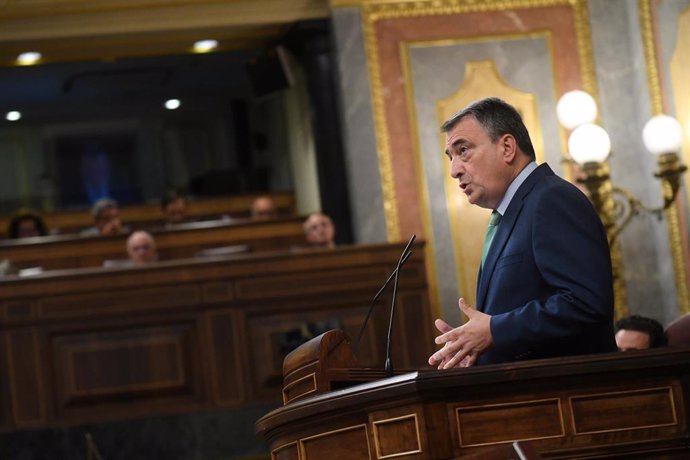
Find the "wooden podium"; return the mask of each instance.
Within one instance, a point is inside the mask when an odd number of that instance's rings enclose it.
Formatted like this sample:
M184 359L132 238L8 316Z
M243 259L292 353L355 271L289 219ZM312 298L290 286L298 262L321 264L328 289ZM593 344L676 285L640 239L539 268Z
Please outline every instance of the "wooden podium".
M690 348L671 348L531 361L444 371L416 371L382 379L383 370L358 369L346 338L341 331L329 331L298 348L285 359L283 393L285 405L257 420L256 431L270 446L272 460L321 460L494 458L491 453L514 441L525 441L544 458L688 459L690 455L687 414L690 410Z

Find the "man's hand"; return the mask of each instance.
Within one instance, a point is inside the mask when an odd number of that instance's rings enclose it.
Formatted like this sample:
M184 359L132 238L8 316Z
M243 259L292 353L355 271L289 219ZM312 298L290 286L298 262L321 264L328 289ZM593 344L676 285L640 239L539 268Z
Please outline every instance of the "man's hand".
M122 224L119 218L115 218L117 219L112 219L105 224L101 230L101 235L117 235L122 233Z
M465 324L457 328L453 328L440 318L435 321L435 325L442 334L436 337L435 343L445 345L428 359L429 364L440 369L447 369L455 367L468 367L474 365L479 355L493 344L490 327L491 316L478 311L466 303L464 299L460 297L459 308L469 319Z

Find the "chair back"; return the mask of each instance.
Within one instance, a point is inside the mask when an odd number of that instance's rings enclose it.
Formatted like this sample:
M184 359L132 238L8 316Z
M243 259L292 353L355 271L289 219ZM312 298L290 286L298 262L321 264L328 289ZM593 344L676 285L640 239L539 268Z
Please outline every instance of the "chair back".
M667 325L665 330L668 340L668 346L677 346L690 345L690 312L676 319Z

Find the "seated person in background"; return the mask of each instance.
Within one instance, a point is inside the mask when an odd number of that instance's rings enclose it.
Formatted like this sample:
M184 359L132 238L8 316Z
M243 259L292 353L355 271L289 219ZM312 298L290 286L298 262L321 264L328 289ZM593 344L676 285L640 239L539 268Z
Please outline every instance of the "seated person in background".
M101 198L94 203L91 211L94 221L94 226L81 231L80 234L84 236L113 235L124 233L128 231L122 224L119 217L119 209L118 204L115 200L108 198Z
M157 260L157 255L155 241L152 235L145 231L134 231L128 238L126 244L127 253L132 266L139 266L154 262Z
M638 350L659 347L667 345L667 339L662 326L659 322L653 319L637 315L631 315L621 319L615 324L615 339L619 351Z
M303 227L307 243L313 248L335 248L335 243L334 239L335 235L335 228L331 219L327 215L317 212L310 215L304 222Z
M8 236L13 239L32 237L40 236L44 236L48 234L46 226L42 218L38 214L26 209L22 209L17 211L10 221L8 227Z
M255 199L252 204L251 209L251 220L262 221L269 220L277 218L277 210L275 205L272 199L268 196L260 196Z
M167 191L163 196L161 200L161 207L165 220L165 225L168 226L168 225L181 223L187 221L186 208L186 199L183 195L176 191Z

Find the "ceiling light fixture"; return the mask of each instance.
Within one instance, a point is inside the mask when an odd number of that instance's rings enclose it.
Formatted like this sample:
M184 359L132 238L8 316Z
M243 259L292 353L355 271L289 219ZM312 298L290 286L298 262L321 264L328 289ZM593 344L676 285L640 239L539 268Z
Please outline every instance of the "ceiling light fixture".
M32 51L30 52L25 52L18 55L16 61L20 65L33 65L39 62L42 58L42 54L39 52Z
M165 108L169 110L174 110L180 107L181 103L179 99L170 99L165 102Z
M21 119L22 114L18 111L8 111L5 117L7 121L16 121L20 119Z
M194 51L198 53L206 53L211 51L216 48L218 44L217 40L209 39L205 40L200 40L194 43Z

